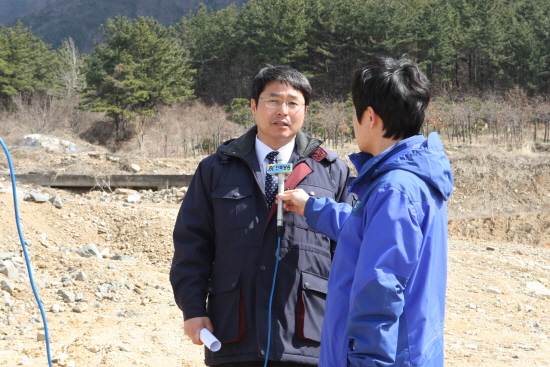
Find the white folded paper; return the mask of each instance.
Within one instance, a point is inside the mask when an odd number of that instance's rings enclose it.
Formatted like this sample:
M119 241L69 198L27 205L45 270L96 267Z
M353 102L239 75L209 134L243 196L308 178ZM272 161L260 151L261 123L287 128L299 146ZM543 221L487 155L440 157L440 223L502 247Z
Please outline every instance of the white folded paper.
M219 351L221 347L221 343L220 342L208 329L204 328L200 331L200 339L205 345L205 346L213 352L215 352Z

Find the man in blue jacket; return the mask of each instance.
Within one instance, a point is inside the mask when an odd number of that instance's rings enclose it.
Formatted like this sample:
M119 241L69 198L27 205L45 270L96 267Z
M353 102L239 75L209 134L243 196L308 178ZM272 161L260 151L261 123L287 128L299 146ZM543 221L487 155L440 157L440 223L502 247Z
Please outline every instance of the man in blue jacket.
M185 332L195 344L202 344L199 338L200 330L205 327L223 343L220 351L205 350L205 364L227 367L261 367L268 359L270 367L291 367L318 364L321 327L323 319L329 271L336 242L309 228L302 216L289 213L284 217L284 229L277 258L278 236L276 228L276 212L274 176L265 176L269 159L293 163L294 169L285 182L285 188L300 187L311 196L329 197L339 203L347 197L346 185L350 168L332 152L320 146L322 141L306 136L301 130L312 92L307 77L287 66L271 66L262 69L253 81L251 107L256 125L242 136L221 145L216 153L204 159L199 165L182 204L173 233L175 251L170 276L176 302L183 312ZM276 280L273 293L274 276Z
M437 134L432 132L426 140L420 133L430 97L427 79L411 61L397 61L390 58L375 58L355 73L352 85L352 94L355 111L353 122L358 146L361 152L350 157L357 168L358 176L350 183L349 191L358 195L358 201L354 207L336 202L329 198L310 198L302 190L293 190L281 195L286 209L304 215L309 226L324 233L338 243L329 279L326 314L322 334L320 367L366 366L388 366L441 367L444 363L444 318L447 264L447 201L452 192L454 183L450 165Z

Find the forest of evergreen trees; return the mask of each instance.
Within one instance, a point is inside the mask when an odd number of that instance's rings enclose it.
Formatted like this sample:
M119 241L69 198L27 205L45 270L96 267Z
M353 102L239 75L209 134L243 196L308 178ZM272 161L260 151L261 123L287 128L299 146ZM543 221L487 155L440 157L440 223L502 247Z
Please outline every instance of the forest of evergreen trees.
M311 107L310 120L328 104L346 120L349 116L349 83L354 70L371 57L377 55L415 60L429 77L435 93L434 106L439 107L430 116L433 130L452 123L452 136L460 136L463 140L503 119L495 106L530 106L533 112L541 109L536 105L546 106L550 87L550 1L527 0L252 0L239 7L234 5L215 11L202 5L172 26L165 27L153 18L128 19L118 16L100 27L102 38L91 54L80 55L69 38L58 50L53 50L22 23L10 28L0 26L0 109L7 111L33 98L68 99L81 109L103 112L118 124L126 121L144 125L163 107L194 98L208 105L224 105L229 120L242 125L250 122L246 106L252 77L266 64L289 64L309 76L314 89L314 100L324 102ZM548 139L548 112L543 108L539 114L520 114L528 121L545 126L544 139ZM323 135L349 134L349 121L322 128Z
M316 93L321 96L343 98L348 93L350 76L354 70L373 55L384 55L399 58L404 55L416 61L427 74L433 85L445 89L458 88L477 91L506 90L518 86L530 95L547 94L550 90L550 1L533 0L252 0L239 9L233 6L212 12L202 6L196 14L184 17L176 27L176 35L190 52L193 67L198 71L195 81L196 96L225 104L237 96L246 96L250 78L262 64L289 63L311 78Z

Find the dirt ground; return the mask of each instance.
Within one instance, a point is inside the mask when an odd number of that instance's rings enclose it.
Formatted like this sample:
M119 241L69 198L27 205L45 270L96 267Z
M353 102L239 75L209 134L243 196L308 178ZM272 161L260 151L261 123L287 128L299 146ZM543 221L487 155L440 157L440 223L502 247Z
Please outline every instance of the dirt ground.
M20 185L19 189L25 192L36 190L49 197L59 196L64 206L57 208L49 202L18 201L23 234L27 243L37 289L46 311L52 355L58 366L202 366L202 347L193 345L182 332L182 314L173 301L168 275L172 251L171 233L179 205L170 201L129 203L127 196L108 193L73 192L57 189ZM446 145L453 169L456 187L449 203L449 272L446 327L446 365L455 367L476 366L550 366L550 152L511 151L497 147ZM47 366L45 342L39 339L43 334L41 316L25 273L26 263L23 257L14 219L13 198L4 160L0 158L0 262L10 261L20 276L11 278L0 272L0 366ZM16 172L101 173L125 173L129 164L139 164L143 173L192 173L199 159L142 159L138 157L123 157L119 160L83 153L60 153L38 148L14 148L13 160ZM99 257L82 257L74 251L92 243L103 252ZM350 153L353 148L336 150L343 155ZM112 255L127 255L118 261Z

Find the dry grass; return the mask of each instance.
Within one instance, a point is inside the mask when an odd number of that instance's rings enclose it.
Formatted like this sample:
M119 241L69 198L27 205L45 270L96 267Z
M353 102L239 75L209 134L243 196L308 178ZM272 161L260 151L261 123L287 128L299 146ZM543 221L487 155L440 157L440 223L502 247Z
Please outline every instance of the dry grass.
M249 127L236 125L226 120L224 110L219 106L208 106L195 101L163 109L156 118L141 130L134 130L134 136L122 144L113 140L113 126L102 121L104 115L90 114L85 123L78 125L81 131L87 130L86 140L80 138L69 122L69 117L60 119L59 125L51 126L51 132L60 138L74 142L83 152L98 151L103 153L99 159L89 157L87 153L47 152L41 149L21 147L18 143L21 137L32 131L29 125L19 123L22 112L0 114L0 136L10 145L17 172L36 171L62 173L78 173L99 176L122 173L128 173L127 167L134 162L142 167L141 173L159 174L164 173L189 174L193 173L199 161L212 152L225 140L241 135ZM464 143L463 137L453 136L445 125L439 126L440 134L450 158L456 180L455 191L450 200L449 211L451 217L455 218L502 215L517 213L539 212L550 204L550 174L550 143L533 142L533 125L525 124L521 130L521 137L512 138L502 133L496 136L483 126ZM340 143L334 148L334 140L325 141L325 146L334 151L351 167L353 176L357 174L347 155L358 151L355 142ZM111 161L105 158L109 149L87 142L92 141L94 136L112 148L117 147L116 155L119 161ZM430 122L425 133L436 127L433 109ZM467 115L463 107L458 117ZM492 111L499 111L487 103Z

